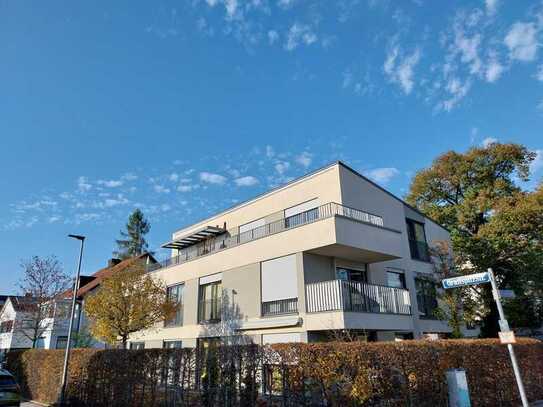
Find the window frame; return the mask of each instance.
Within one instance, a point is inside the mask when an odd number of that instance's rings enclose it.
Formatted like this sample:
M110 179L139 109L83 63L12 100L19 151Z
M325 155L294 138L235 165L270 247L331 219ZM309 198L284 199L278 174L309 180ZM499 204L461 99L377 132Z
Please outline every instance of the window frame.
M184 317L183 313L184 309L184 294L185 284L183 281L182 283L178 283L167 286L166 291L167 298L169 299L171 298L170 291L175 288L177 291L177 298L176 300L178 303L175 316L168 320L164 320L164 327L174 327L183 326L184 322Z
M387 280L387 286L389 287L401 289L407 289L405 272L401 271L391 270L386 270ZM401 286L397 286L391 285L389 278L389 274L399 275L400 277L399 281L400 279Z
M406 218L406 224L407 234L410 251L411 259L418 260L416 261L430 262L429 246L428 245L425 227L425 223L421 222L415 220L410 218ZM422 231L424 241L417 239L417 235L416 226L420 226Z

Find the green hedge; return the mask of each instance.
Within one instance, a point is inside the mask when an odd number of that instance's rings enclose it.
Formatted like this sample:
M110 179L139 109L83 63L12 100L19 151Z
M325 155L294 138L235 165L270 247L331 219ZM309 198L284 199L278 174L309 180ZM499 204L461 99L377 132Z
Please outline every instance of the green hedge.
M72 406L177 406L252 405L413 406L447 406L446 369L465 368L473 406L515 406L520 403L508 354L506 347L495 340L450 340L445 341L407 341L396 343L362 343L280 344L272 347L236 346L213 348L207 351L191 349L172 350L152 349L138 351L120 350L74 350L70 364L68 394ZM54 404L58 397L64 351L31 350L8 353L8 368L15 373L27 398ZM543 342L523 339L515 346L528 396L531 401L543 399Z

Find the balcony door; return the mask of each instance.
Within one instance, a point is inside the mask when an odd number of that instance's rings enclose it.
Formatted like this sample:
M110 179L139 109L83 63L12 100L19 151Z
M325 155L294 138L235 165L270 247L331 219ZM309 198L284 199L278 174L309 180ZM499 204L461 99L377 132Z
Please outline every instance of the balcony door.
M222 281L215 281L205 284L201 284L199 290L199 322L219 322L221 319L221 310L222 288Z

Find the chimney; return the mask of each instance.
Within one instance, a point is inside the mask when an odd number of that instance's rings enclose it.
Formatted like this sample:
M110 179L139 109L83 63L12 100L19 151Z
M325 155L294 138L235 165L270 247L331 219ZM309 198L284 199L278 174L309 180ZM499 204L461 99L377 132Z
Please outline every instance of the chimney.
M112 258L110 260L109 258L107 265L109 266L107 267L112 267L120 263L123 260L116 258Z

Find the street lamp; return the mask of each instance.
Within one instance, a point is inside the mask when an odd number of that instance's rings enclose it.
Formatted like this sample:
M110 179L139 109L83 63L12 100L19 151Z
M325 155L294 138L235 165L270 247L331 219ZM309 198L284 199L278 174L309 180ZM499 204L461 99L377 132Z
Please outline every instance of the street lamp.
M68 333L67 341L64 360L62 381L61 385L60 404L64 405L65 394L67 381L68 367L70 353L72 332L73 328L73 322L75 313L75 309L77 294L79 287L80 273L83 251L85 236L69 234L68 237L78 240L81 242L76 278L73 286L72 301L71 310Z

